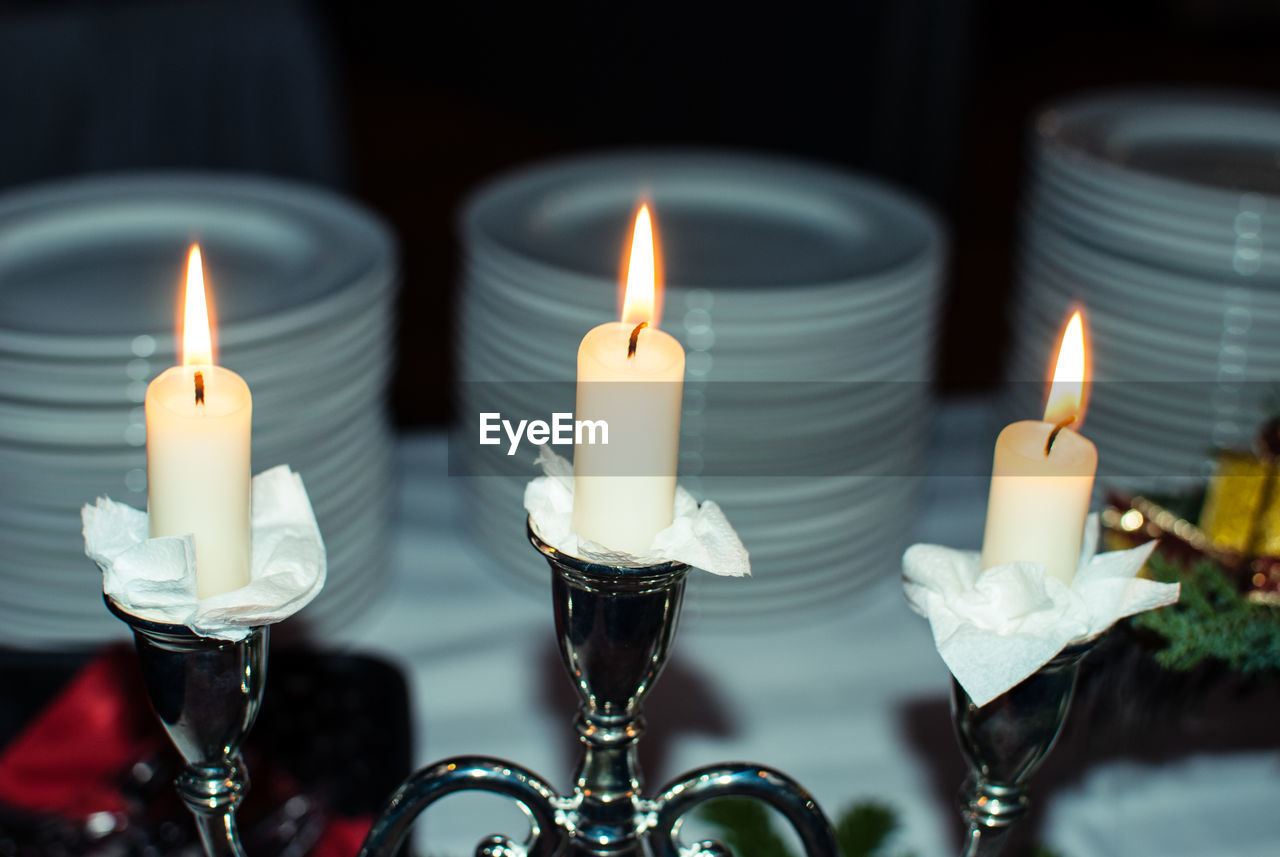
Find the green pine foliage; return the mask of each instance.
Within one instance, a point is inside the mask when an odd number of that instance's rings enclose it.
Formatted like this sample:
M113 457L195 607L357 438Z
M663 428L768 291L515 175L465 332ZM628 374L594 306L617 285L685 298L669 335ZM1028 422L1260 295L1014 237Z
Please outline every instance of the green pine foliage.
M729 797L709 801L697 811L698 817L718 828L716 839L732 850L736 857L795 857L774 830L767 805L754 799ZM891 835L898 827L896 815L890 808L876 803L866 802L853 805L842 814L835 825L836 838L844 857L913 857L905 853L888 851L887 846Z
M882 857L886 854L884 847L890 836L898 827L897 819L893 811L886 806L871 802L852 805L841 815L835 826L836 837L844 857Z
M771 828L770 810L761 802L748 798L727 797L709 801L696 811L698 818L719 828L716 838L722 844L732 849L734 857L795 857ZM836 838L843 857L915 857L912 852L894 851L890 849L892 837L899 827L896 813L888 806L871 801L852 804L841 814L835 825ZM1030 857L1060 857L1057 853L1041 845L1033 848Z
M749 798L728 797L709 801L696 811L699 818L719 828L715 839L731 849L736 857L795 857L775 833L771 825L770 812L763 803ZM843 857L914 857L913 853L890 850L891 840L899 825L896 813L888 806L876 802L868 801L850 805L840 816L835 825L836 838ZM1056 853L1043 846L1035 846L1030 857L1059 857Z
M772 826L771 811L764 803L751 798L725 797L709 800L693 812L698 819L717 828L716 841L730 849L735 857L796 857ZM888 848L892 835L899 827L895 812L885 805L870 801L850 805L835 823L836 839L843 857L915 857L914 852L892 852ZM1060 857L1057 853L1043 846L1036 846L1029 857Z
M1208 560L1197 561L1185 568L1156 554L1152 555L1147 567L1152 577L1163 582L1182 583L1179 603L1162 609L1139 614L1132 619L1135 627L1157 633L1167 644L1155 654L1158 663L1169 669L1187 672L1207 660L1218 660L1234 671L1249 674L1280 671L1280 608L1249 601L1218 564Z
M773 829L768 811L763 803L751 798L727 797L708 801L696 812L701 819L720 829L715 838L739 857L793 857L785 843Z

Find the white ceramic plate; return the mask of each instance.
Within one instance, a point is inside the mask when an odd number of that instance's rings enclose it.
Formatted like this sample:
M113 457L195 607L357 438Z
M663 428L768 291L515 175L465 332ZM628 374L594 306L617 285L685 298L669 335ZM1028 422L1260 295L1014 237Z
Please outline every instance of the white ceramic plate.
M620 154L570 159L505 176L472 196L462 215L462 228L474 255L514 256L532 269L541 268L552 281L567 272L615 283L635 204L642 197L652 200L669 281L683 288L749 291L785 287L821 288L899 268L940 250L941 232L934 216L923 206L876 182L828 169L764 158L713 152L674 152L665 154Z
M1181 201L1196 206L1238 207L1241 193L1258 194L1280 204L1280 176L1275 167L1280 148L1280 100L1264 94L1208 90L1200 91L1148 89L1094 93L1054 104L1037 118L1038 144L1052 152L1060 151L1082 166L1081 173L1123 188L1126 193L1164 203Z
M268 340L340 316L362 305L367 294L390 277L396 255L390 232L377 218L329 192L276 179L218 174L159 173L72 180L0 196L0 276L5 298L0 318L0 350L63 357L127 359L171 352L177 301L188 243L199 240L205 253L206 275L219 315L222 349Z
M1037 224L1028 231L1027 252L1043 256L1084 286L1096 285L1120 298L1140 301L1148 298L1173 320L1182 317L1194 319L1201 314L1219 312L1232 301L1248 300L1249 312L1268 323L1280 323L1280 291L1239 281L1226 281L1179 270L1157 268L1132 259L1115 256Z

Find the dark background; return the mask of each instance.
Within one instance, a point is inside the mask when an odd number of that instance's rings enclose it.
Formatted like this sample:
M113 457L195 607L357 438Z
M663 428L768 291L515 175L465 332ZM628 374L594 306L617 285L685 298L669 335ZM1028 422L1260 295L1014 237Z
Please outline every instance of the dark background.
M92 170L170 166L258 170L332 184L388 218L403 247L402 337L393 402L401 426L440 423L448 403L415 395L422 378L448 378L457 245L454 220L458 205L477 184L516 164L603 147L694 144L761 151L814 160L882 177L933 202L952 230L950 293L940 352L939 381L947 392L986 387L998 382L1026 131L1036 108L1060 96L1094 87L1156 83L1280 89L1280 5L1266 0L1076 0L1070 3L1024 3L1007 0L887 0L822 4L805 0L765 5L615 2L405 4L388 2L157 2L121 3L28 2L0 4L0 187Z

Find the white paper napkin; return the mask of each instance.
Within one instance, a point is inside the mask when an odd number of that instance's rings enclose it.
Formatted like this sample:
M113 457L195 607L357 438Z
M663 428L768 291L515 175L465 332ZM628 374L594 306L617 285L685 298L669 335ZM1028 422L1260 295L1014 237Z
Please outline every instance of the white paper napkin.
M524 506L539 537L563 553L596 562L641 567L675 560L720 576L746 576L750 574L749 553L717 503L705 501L700 505L684 488L676 487L673 523L655 536L649 550L640 557L618 552L580 537L572 528L574 482L572 464L544 444L535 463L541 466L545 475L534 479L526 486Z
M231 640L242 640L252 627L278 622L301 609L322 589L326 574L326 551L301 477L284 464L257 475L252 480L250 584L240 589L198 600L193 545L191 536L150 538L146 513L104 497L81 509L86 554L103 569L103 591L127 612L144 619L171 624L183 624L202 636Z
M904 591L912 609L929 620L939 654L975 704L982 706L1019 683L1057 655L1067 644L1099 635L1121 618L1178 601L1180 584L1164 584L1135 577L1157 544L1153 541L1128 550L1097 554L1098 515L1089 515L1078 572L1069 587L1046 574L1042 563L1017 562L980 570L980 553L926 544L912 545L903 555Z

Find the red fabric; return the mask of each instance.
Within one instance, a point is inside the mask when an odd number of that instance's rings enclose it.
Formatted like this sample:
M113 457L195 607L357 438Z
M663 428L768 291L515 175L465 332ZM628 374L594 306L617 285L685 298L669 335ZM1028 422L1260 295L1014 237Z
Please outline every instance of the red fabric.
M146 698L133 662L132 650L110 648L83 668L30 725L0 755L0 801L15 807L81 818L100 811L123 812L128 807L116 787L121 772L138 760L153 754L161 745L164 736L143 702L140 707L132 701Z
M123 773L138 760L147 759L168 748L167 738L148 706L132 648L110 648L86 665L45 709L0 754L0 802L19 809L80 819L97 812L128 813L131 809L117 787ZM314 857L354 857L373 822L369 816L352 818L333 816L311 852ZM251 810L256 790L259 802L282 803L298 791L296 784L281 772L263 764L263 770L253 771L258 787L251 791L244 810Z
M355 857L372 825L372 817L333 817L329 821L324 833L311 852L311 857Z

